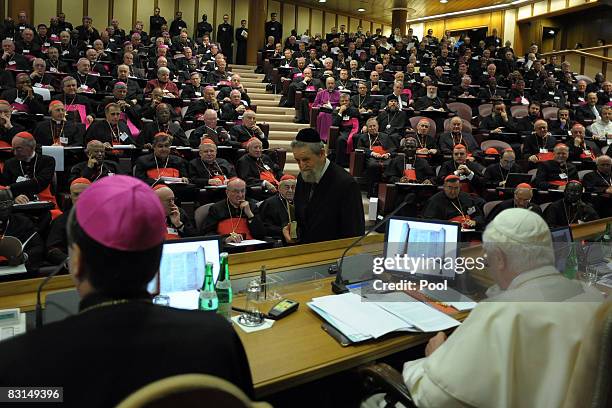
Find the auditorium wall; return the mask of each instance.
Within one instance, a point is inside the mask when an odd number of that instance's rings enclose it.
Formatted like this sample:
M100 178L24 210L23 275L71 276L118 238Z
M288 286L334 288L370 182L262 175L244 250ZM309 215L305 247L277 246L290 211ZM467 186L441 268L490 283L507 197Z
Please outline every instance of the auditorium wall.
M66 19L75 25L80 25L83 14L91 16L95 27L99 28L108 26L112 18L118 18L121 28L130 29L138 20L143 21L145 31L149 31L149 18L153 13L154 7L159 7L163 15L170 24L177 10L183 11L183 20L187 23L190 34L201 18L202 14L207 14L209 22L216 28L222 21L223 14L229 14L231 24L238 28L241 19L246 19L248 24L249 0L16 0L0 0L0 9L4 15L15 15L22 9L28 11L31 21L48 23L50 17L61 11L66 14ZM308 29L312 35L326 33L334 26L346 25L348 31L355 31L360 25L364 31L373 31L380 27L387 36L392 30L389 23L364 18L356 14L339 13L322 7L318 7L297 1L293 2L272 0L268 0L267 5L268 14L276 11L278 20L283 24L283 36L288 36L294 27L300 35Z

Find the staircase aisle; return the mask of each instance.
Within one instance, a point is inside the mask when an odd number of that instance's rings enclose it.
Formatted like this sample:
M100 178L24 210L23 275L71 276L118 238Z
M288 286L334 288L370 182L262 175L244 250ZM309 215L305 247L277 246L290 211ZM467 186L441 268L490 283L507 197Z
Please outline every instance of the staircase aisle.
M264 78L264 74L258 74L254 73L256 66L248 65L230 65L230 71L240 75L242 84L246 88L252 103L257 106L257 123L268 123L270 127L269 141L271 147L284 148L287 152L287 161L285 167L285 173L298 175L298 167L291 152L290 144L299 130L309 126L306 124L297 124L293 122L296 109L292 108L278 107L281 96L266 91L266 83L261 82Z

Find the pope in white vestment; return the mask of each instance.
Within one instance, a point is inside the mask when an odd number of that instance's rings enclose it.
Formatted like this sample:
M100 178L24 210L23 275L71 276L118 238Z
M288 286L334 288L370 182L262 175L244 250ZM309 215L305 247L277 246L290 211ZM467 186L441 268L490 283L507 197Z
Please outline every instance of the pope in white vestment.
M544 220L538 214L522 209L507 209L494 219L483 236L483 245L488 257L489 271L498 284L487 291L488 299L478 304L463 323L452 335L425 358L404 363L403 377L416 405L420 407L508 407L533 408L558 407L563 405L583 336L603 298L598 291L579 282L567 279L552 266L554 258L549 231ZM510 272L520 268L521 262L527 266L522 272Z

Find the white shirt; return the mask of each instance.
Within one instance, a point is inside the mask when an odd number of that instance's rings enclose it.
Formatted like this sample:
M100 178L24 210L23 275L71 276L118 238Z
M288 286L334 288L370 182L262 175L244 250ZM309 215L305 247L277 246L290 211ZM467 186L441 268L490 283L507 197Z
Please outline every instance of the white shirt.
M612 135L612 121L608 121L607 123L603 122L603 120L598 120L592 124L588 129L592 132L594 136L599 136L597 137L603 138L607 135Z
M583 335L602 299L601 295L594 289L582 286L580 282L566 279L552 267L548 266L524 273L515 278L508 289L504 291L497 290L497 296L479 304L459 328L429 357L405 363L403 377L417 406L438 408L471 406L476 407L559 407L563 404Z

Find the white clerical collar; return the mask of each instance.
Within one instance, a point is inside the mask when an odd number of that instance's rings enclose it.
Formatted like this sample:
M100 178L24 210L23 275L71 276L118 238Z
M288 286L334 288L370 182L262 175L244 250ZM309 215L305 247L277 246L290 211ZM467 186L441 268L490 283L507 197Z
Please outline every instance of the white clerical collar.
M329 159L326 158L325 164L322 170L319 175L317 175L316 179L315 184L318 184L327 170L330 164L330 163Z

